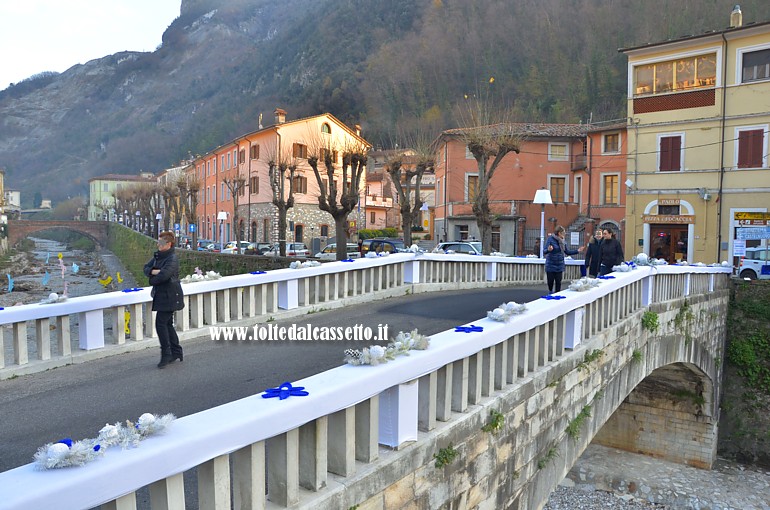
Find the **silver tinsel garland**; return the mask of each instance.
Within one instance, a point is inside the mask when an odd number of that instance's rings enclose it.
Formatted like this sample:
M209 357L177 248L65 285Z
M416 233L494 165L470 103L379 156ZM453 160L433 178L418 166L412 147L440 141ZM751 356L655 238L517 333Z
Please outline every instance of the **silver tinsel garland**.
M377 365L394 359L400 355L409 355L409 350L426 350L429 346L430 338L421 334L420 335L416 329L409 333L399 332L395 339L385 347L377 345L370 346L361 350L353 349L347 349L344 351L345 357L345 362L351 365Z

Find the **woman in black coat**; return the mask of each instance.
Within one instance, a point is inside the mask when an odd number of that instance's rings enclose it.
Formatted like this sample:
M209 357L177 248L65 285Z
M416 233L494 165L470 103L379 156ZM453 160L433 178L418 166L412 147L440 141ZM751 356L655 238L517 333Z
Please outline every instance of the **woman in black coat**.
M588 275L595 278L599 275L601 260L601 245L603 233L601 229L598 229L588 243L586 247L585 267L586 266Z
M183 351L173 324L174 312L184 308L183 293L178 273L179 266L174 247L175 237L173 233L169 231L159 233L158 248L153 257L144 267L144 274L149 277L149 282L152 286L152 295L153 299L152 310L157 312L155 324L161 349L161 359L157 368L163 368L170 363L178 359L181 363L183 359Z
M619 241L615 238L613 233L607 229L603 229L603 239L601 243L601 275L605 275L612 272L612 267L621 264L624 260L624 256L622 248Z

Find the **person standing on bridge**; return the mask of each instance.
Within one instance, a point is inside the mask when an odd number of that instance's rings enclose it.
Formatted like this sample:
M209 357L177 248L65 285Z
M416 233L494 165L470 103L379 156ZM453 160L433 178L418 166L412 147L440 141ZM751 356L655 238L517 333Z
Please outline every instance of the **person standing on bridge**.
M565 241L565 229L561 226L557 226L553 234L548 237L545 244L545 251L544 255L545 261L545 268L549 293L560 292L563 273L565 269L565 255L574 255L582 252L584 248L582 246L576 250L570 250L566 248Z
M613 271L613 267L622 264L624 261L624 255L622 247L612 231L608 229L603 229L603 239L600 246L601 252L601 275L605 275Z
M152 310L157 312L155 325L161 349L161 358L157 368L163 368L177 359L181 362L183 358L183 351L173 324L174 312L184 308L183 293L178 273L179 265L174 246L175 238L174 233L169 231L160 232L157 243L158 249L144 267L144 274L149 278L149 282L152 287L152 295L153 299Z

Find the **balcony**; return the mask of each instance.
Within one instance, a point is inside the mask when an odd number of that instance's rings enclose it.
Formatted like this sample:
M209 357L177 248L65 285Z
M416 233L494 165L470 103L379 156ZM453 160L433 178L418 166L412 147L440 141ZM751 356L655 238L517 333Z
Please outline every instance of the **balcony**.
M391 198L382 197L375 195L366 195L365 200L365 207L388 208L393 208L393 199Z

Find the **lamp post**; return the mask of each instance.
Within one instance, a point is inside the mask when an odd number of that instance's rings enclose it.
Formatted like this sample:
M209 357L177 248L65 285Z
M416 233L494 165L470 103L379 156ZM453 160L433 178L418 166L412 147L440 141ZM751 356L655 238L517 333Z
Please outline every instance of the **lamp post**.
M162 217L161 213L156 213L156 235L159 235L160 233L160 224Z
M220 211L217 216L217 220L219 220L220 224L220 234L219 232L220 238L219 237L220 242L220 253L222 252L223 246L223 224L226 219L227 219L227 213L224 211Z
M128 211L124 209L123 220L124 227L128 225L128 218L127 220Z
M135 213L136 219L135 229L136 229L138 233L140 230L140 214L141 214L139 210L138 209Z
M542 188L544 189L537 190L534 198L533 203L541 205L540 237L540 250L539 257L543 259L544 237L545 209L545 204L553 204L549 189Z

